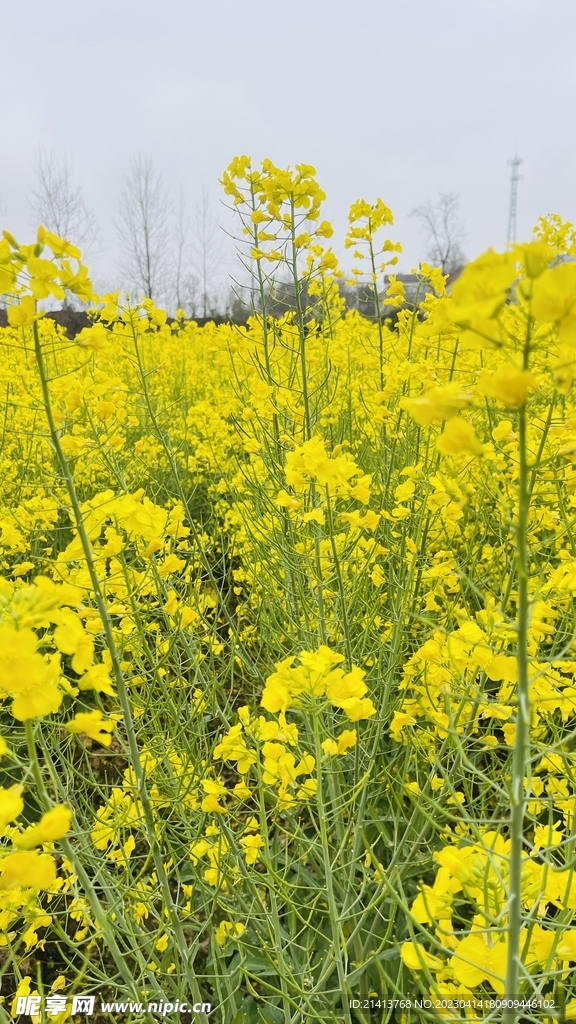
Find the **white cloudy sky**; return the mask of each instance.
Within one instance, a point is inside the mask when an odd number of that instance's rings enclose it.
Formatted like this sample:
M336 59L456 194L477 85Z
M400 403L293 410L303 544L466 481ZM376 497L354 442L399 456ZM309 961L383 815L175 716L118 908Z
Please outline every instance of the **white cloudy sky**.
M459 192L466 224L468 257L505 240L509 191L507 160L517 151L524 159L518 214L518 236L528 236L538 214L554 210L576 221L575 39L576 5L573 0L365 0L361 5L341 0L107 0L87 5L74 0L30 0L25 4L4 3L2 9L0 192L7 206L6 225L23 236L30 229L26 195L39 145L69 157L101 224L106 247L100 267L113 266L115 256L114 213L123 176L135 151L150 156L174 191L183 183L192 197L205 183L219 201L217 178L235 153L249 153L256 161L267 155L277 163L313 162L327 196L326 213L343 230L348 204L357 197L382 197L395 213L397 237L405 242L404 270L424 256L410 209L443 191Z

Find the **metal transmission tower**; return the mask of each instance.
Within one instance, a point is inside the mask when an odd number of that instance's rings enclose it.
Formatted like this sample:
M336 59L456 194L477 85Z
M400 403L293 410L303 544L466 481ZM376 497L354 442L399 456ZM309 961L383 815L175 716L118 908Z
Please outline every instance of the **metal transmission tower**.
M522 176L518 173L519 166L522 164L523 160L516 155L513 159L508 161L508 165L512 167L510 180L511 184L508 224L507 242L508 247L516 241L517 203L518 182L522 180Z

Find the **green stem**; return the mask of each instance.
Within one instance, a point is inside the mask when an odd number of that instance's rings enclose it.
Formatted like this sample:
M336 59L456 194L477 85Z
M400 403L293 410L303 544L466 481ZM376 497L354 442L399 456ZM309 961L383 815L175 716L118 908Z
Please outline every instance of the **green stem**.
M517 628L517 658L518 672L516 728L512 762L510 826L509 886L508 903L509 920L508 931L508 948L505 993L509 998L518 998L521 962L520 951L520 936L522 921L521 892L521 878L524 840L524 822L526 807L526 797L524 782L530 755L530 718L528 648L529 594L528 590L529 568L527 539L530 498L527 452L527 417L525 404L519 411L519 501L516 546L518 589ZM510 1008L505 1010L503 1020L507 1022L516 1021L516 1011Z
M278 971L282 995L283 1013L285 1024L289 1024L291 1019L288 986L286 980L289 974L284 956L284 946L281 927L276 888L272 879L272 884L267 885L270 901L270 914L272 921L278 966ZM270 846L270 838L264 793L264 787L260 764L258 762L258 789L260 832L264 842L264 849L267 868L274 863Z
M304 409L305 440L309 440L312 435L312 421L309 397L306 343L306 330L301 293L302 286L298 275L298 251L295 243L296 233L294 198L291 198L291 271L293 280L299 337L299 351L301 370L301 384Z
M268 335L269 331L267 309L267 296L262 271L261 260L255 260L256 265L258 285L260 295L261 311L261 322L264 353L268 385L273 380L272 376L269 352ZM253 244L257 250L260 246L258 224L253 225ZM252 211L255 212L257 208L257 203L253 184L251 190L251 201ZM257 312L254 307L253 312Z
M373 242L371 221L369 223L370 237L369 244L370 256L372 271L372 278L374 293L374 297L379 343L379 372L380 390L383 391L385 386L384 359L384 339L383 334L382 311L378 289L375 256Z
M333 883L333 875L334 867L331 861L328 839L326 807L324 801L322 763L323 753L321 743L319 720L319 714L315 708L313 715L317 789L316 794L326 888L326 893L334 956L342 1000L344 1020L351 1024L351 1018L349 1004L349 993L344 966L343 950L347 946L343 937L340 918L336 904Z

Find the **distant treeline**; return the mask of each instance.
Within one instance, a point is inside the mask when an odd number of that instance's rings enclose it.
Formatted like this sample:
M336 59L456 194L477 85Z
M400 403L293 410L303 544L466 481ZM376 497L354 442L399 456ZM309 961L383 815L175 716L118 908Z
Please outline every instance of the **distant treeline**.
M190 316L185 319L193 320L201 326L209 322L220 324L225 323L245 324L255 311L259 311L260 304L256 296L247 296L244 300L235 294L228 304L228 308L217 314L205 317ZM374 319L377 315L376 293L373 285L369 284L348 285L340 284L339 288L347 309L356 309L360 314L368 319ZM266 311L269 316L278 318L298 308L293 282L277 282L266 298ZM86 311L63 308L59 310L48 311L44 314L65 328L68 337L73 338L84 328L92 322ZM301 306L308 315L314 304L303 284L299 297ZM383 292L378 295L380 308L395 321L397 314L397 309L386 310ZM7 310L0 308L0 327L7 326ZM174 318L168 316L168 322L172 323Z

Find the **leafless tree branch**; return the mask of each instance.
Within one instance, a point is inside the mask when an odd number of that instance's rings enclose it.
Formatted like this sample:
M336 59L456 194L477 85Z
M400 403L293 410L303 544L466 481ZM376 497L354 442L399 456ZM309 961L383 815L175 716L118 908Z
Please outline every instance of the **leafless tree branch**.
M217 304L216 293L217 282L222 273L223 259L223 248L220 225L213 208L208 190L203 186L193 212L191 248L192 252L192 266L199 280L202 311L202 316L207 317Z
M462 248L466 235L464 224L460 216L460 197L454 193L441 193L435 203L430 201L412 210L410 216L416 217L420 223L420 228L425 237L427 245L427 259L432 264L441 267L443 273L453 274L463 266L465 258Z
M129 286L157 302L165 300L170 268L171 246L170 227L171 205L160 174L154 167L150 159L139 155L133 158L131 167L125 178L121 194L116 226L119 238L121 257L121 272Z
M60 237L70 240L80 248L85 256L98 250L101 245L99 229L95 215L88 207L83 196L82 186L74 182L72 163L65 157L59 159L54 151L40 148L34 164L35 187L31 187L29 201L35 227L40 223Z

